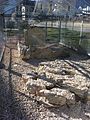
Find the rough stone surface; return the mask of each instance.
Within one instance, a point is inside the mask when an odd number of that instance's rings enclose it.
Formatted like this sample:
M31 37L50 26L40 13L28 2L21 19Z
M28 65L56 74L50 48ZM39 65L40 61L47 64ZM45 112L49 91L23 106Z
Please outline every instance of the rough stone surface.
M45 85L40 81L42 80L36 80L38 81L31 79L30 78L26 84L26 87L30 94L39 94L39 91L43 89L45 89Z
M39 79L39 74L38 76L37 72L32 72L31 70L31 73L23 74L22 73L22 78L25 83L30 79L37 80L38 77Z
M66 104L66 99L62 94L64 93L60 93L63 91L60 91L60 88L58 92L51 90L52 91L48 90L39 91L42 93L43 91L43 95L46 97L50 104L58 105L62 105L61 106Z
M81 77L83 76L79 73L78 75L77 70L72 69L72 67L71 69L72 63L71 66L68 66L68 64L64 63L62 65L58 62L60 61L52 61L50 62L46 62L46 63L44 62L40 63L39 67L38 68L38 73L42 75L44 72L44 74L46 77L46 78L50 80L54 83L57 83L55 84L59 87L63 87L74 93L81 98L85 98L87 94L88 90L90 87L90 82L88 79L87 81L85 77Z
M41 79L39 79L35 80L30 78L30 80L29 78L27 82L26 83L26 87L30 94L36 94L36 92L38 96L39 95L39 91L43 89L50 89L54 88L55 84L45 81Z
M84 98L86 95L88 91L88 86L87 88L86 84L81 83L84 82L86 81L81 81L80 83L80 80L76 81L78 80L71 80L73 81L68 80L67 82L67 80L63 82L63 86L64 86L72 92L79 96L79 97ZM83 84L83 85L82 86L82 84Z
M50 90L41 90L40 93L42 93L43 96L46 97L49 102L50 103L56 105L61 105L61 106L66 104L67 102L68 105L73 104L75 104L75 95L67 90L56 88L54 88Z
M66 75L54 74L50 73L50 76L48 72L49 77L53 76L53 79L47 79L46 72L46 70L43 74L40 70L39 72L42 73L40 76L44 81L53 81L50 83L54 82L54 80L58 79L63 79L63 84L65 80L66 81L71 81L75 82L74 84L78 83L78 81L83 81L78 84L81 84L82 82L82 87L85 86L89 89L90 87L90 59L86 59L86 57L78 55L72 53L72 55L70 58L62 60L58 59L51 61L46 61L42 62L37 60L31 60L26 62L21 60L18 56L17 58L17 52L16 48L13 43L12 45L11 42L6 48L3 60L3 64L5 65L5 69L0 70L0 119L3 120L68 120L90 120L89 116L90 110L90 104L87 104L80 101L80 100L74 104L76 105L70 105L69 107L65 105L63 106L58 106L57 104L57 108L55 105L52 106L45 103L40 100L42 98L37 96L32 97L31 93L30 95L29 95L27 90L23 89L26 88L26 83L24 82L23 81L22 75L25 74L32 73L32 71L38 72L37 70L38 70L40 64L45 64L46 68L48 66L52 68L58 68L62 70L63 69L70 71L72 71L76 74L74 75ZM61 85L60 89L66 89L63 85L63 88ZM13 39L15 38L10 38L11 41L15 40Z

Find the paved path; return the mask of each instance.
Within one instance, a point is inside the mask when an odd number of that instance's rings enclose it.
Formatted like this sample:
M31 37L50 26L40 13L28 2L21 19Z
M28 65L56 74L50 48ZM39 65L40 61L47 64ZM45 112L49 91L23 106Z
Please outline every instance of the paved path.
M81 29L82 23L80 22L75 22L73 25L73 22L67 22L67 26L65 22L61 22L61 28L66 28L66 27L71 30L73 29L73 30L77 31L81 31ZM83 32L90 32L90 23L83 23ZM45 27L46 25L46 23L45 22L41 22L37 24L34 25L41 27ZM54 27L58 28L59 26L59 22L55 21L57 22L53 22L53 27ZM51 22L47 22L47 26L50 27L51 27L52 23L51 25Z

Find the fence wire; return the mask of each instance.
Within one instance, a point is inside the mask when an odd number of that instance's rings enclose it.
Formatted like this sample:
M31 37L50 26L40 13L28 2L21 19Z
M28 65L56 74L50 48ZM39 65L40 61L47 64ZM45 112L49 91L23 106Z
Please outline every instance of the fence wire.
M85 20L73 20L61 19L60 17L56 19L55 18L51 20L50 19L46 19L42 21L38 20L36 20L40 22L38 22L34 21L34 24L28 27L26 34L26 40L29 41L29 42L32 46L39 45L39 46L47 44L58 43L63 43L63 44L73 48L76 49L77 49L81 46L83 48L89 53L90 53L90 23Z

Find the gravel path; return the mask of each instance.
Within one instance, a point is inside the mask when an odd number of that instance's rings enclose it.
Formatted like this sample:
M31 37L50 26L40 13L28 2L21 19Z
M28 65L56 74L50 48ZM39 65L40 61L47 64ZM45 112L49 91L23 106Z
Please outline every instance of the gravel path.
M26 73L36 69L38 65L38 62L41 62L36 60L32 61L33 60L26 62L22 61L21 59L17 57L17 50L16 50L14 45L8 44L5 51L3 62L5 65L5 69L1 70L0 73L0 113L0 120L90 120L90 118L86 116L85 115L85 104L79 103L78 103L74 106L72 106L69 108L66 106L56 108L48 106L29 95L25 89L25 85L21 77L23 73ZM79 70L79 73L83 75L89 80L90 78L90 60L81 60L81 62L79 62L76 58L73 60L67 60L63 62L65 62ZM79 60L79 55L78 58Z

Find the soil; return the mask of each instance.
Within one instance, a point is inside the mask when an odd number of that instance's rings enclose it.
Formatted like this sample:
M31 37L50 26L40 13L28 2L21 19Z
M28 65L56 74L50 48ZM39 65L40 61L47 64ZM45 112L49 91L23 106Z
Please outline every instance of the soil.
M0 120L90 120L90 108L88 105L88 112L86 108L86 103L77 102L75 105L70 107L66 106L59 107L50 106L40 101L38 101L37 97L33 97L30 95L28 93L25 89L25 84L22 79L22 74L35 70L38 66L38 64L42 61L38 60L34 60L24 61L20 59L17 55L18 53L17 54L16 43L15 45L13 44L7 43L5 51L3 61L4 66L5 64L5 68L1 70L0 71ZM87 57L76 55L78 56L74 55L69 58L68 61L74 63L71 63L78 67L78 72L81 74L88 80L90 79L90 59L87 59ZM66 61L64 60L59 60L62 61Z

